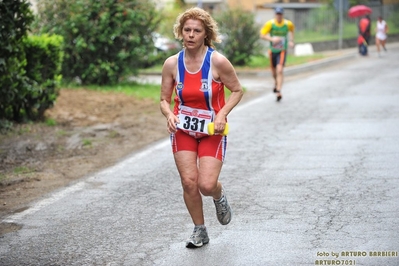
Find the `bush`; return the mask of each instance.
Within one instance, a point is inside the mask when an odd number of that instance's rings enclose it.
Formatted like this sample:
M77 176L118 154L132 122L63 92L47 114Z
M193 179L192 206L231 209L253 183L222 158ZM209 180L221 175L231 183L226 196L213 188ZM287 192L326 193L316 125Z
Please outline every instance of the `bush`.
M65 55L62 70L63 77L69 81L79 78L83 84L97 84L101 85L117 83L124 74L136 73L146 62L153 49L153 43L151 34L157 26L158 19L154 4L150 1L142 0L119 1L113 0L38 0L39 15L35 24L36 30L42 33L47 32L62 35L65 41Z
M224 39L221 44L216 44L216 46L231 62L234 65L240 66L247 65L252 55L260 54L259 28L256 24L254 15L250 12L245 11L238 9L233 10L227 10L223 12L218 16L216 18L220 27L220 31Z
M21 91L30 86L27 79L25 68L27 63L25 57L22 40L25 38L30 25L33 20L33 16L29 7L29 3L25 0L16 0L14 1L0 1L0 26L1 24L0 38L0 120L9 120L20 121L21 117L19 111L22 104L24 95L21 95ZM8 123L2 122L0 125L1 126Z
M29 119L43 119L44 111L53 106L54 103L58 95L58 86L61 81L61 75L60 75L63 56L63 40L62 36L56 35L50 36L45 34L41 36L30 36L24 40L24 51L25 49L27 63L26 68L26 74L31 84L30 90L26 94L24 101L24 109Z
M42 119L46 109L52 107L58 95L57 86L61 80L60 72L62 60L62 36L50 36L45 35L41 36L29 36L22 39L21 46L23 65L20 78L25 82L19 84L12 93L12 97L6 98L6 101L1 101L1 111L3 114L2 118L8 120L19 122ZM2 92L7 93L7 87L2 87ZM1 124L5 125L5 122Z
M59 74L62 60L62 37L58 36L27 36L27 32L33 20L33 16L27 1L0 1L0 25L2 25L0 45L0 131L11 127L11 121L22 122L25 120L33 120L42 118L45 110L52 106L57 96L56 87L61 78Z

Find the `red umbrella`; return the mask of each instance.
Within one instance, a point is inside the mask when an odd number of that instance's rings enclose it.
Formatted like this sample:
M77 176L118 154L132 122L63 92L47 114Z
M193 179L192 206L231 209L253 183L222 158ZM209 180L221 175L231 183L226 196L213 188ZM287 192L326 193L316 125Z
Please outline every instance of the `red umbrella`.
M372 9L364 5L357 5L352 7L351 7L348 12L348 16L352 18L359 17L364 15L371 14L372 13Z

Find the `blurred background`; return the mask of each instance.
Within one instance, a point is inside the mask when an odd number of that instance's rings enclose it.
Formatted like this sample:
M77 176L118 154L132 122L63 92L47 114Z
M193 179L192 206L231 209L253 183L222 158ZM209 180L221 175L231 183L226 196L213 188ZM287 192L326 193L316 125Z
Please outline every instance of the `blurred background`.
M13 1L0 1L0 23L3 27L0 42L0 129L9 127L9 121L20 122L43 119L44 112L54 105L60 87L89 85L104 86L121 84L142 73L159 73L166 58L176 53L182 48L181 41L174 38L173 27L177 16L186 9L193 6L198 6L210 12L218 23L222 42L215 47L228 58L236 68L265 68L268 64L266 50L269 44L259 39L259 32L264 23L275 17L274 8L278 6L284 8L284 17L295 23L295 44L310 43L315 53L325 51L356 47L358 31L357 24L360 17L350 18L347 11L355 5L366 5L371 8L372 32L373 37L377 17L381 16L386 20L389 27L389 42L399 41L399 0L152 0L15 0ZM298 58L292 56L287 58L287 64L295 63ZM322 55L316 55L308 60L319 59ZM374 37L370 42L374 45Z

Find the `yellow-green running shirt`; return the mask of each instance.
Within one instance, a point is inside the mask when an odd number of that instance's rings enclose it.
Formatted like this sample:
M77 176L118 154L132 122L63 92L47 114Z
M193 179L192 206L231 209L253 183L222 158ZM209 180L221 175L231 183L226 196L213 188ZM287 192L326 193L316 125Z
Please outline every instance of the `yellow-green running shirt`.
M274 43L270 42L270 50L273 52L279 52L283 50L286 50L288 45L288 32L292 31L293 32L295 28L294 24L289 20L283 19L279 24L276 19L272 19L268 21L267 21L261 29L260 31L261 35L265 35L269 33L271 37L276 36L282 37L282 38L281 42L273 44Z

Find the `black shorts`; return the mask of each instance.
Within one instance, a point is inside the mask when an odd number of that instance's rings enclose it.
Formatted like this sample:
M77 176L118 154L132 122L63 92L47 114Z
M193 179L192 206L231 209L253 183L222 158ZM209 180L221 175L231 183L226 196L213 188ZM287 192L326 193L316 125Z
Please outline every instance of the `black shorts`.
M274 69L277 65L281 65L284 66L286 61L286 52L287 51L283 50L279 52L273 52L269 51L269 56L271 65Z

